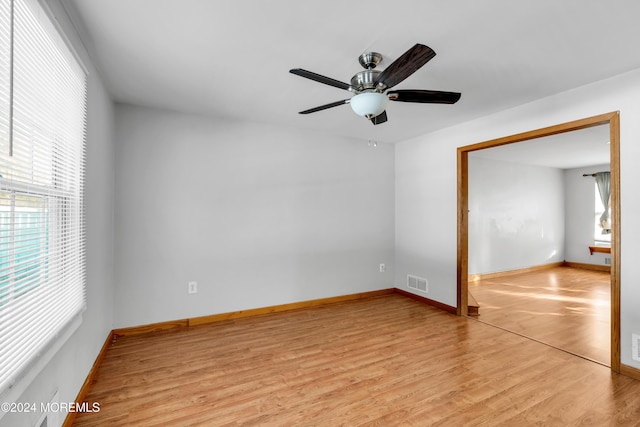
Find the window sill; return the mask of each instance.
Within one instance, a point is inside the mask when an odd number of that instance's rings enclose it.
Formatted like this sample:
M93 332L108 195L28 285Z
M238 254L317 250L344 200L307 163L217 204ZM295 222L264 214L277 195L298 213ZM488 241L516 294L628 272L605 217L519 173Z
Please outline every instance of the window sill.
M30 385L79 327L82 322L82 311L75 315L72 319L59 333L54 336L52 340L32 362L21 368L21 372L7 389L0 392L0 401L5 402L17 402ZM0 411L0 420L8 412Z
M589 247L590 255L593 255L594 252L601 253L611 253L611 248L608 246L598 246L590 245Z

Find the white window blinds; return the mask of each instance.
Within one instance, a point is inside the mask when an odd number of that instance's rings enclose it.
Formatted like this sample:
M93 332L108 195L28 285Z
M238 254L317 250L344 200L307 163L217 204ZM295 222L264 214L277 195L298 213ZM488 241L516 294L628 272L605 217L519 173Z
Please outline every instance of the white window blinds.
M86 75L67 45L36 0L3 0L0 4L0 396L12 386L85 307L85 240L83 194L86 105Z

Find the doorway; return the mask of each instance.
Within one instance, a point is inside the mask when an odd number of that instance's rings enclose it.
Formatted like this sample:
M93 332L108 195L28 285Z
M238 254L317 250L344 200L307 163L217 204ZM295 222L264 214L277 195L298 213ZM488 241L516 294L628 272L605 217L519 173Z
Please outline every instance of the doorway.
M609 129L610 149L611 191L611 216L612 220L611 241L611 287L610 298L611 320L610 324L611 332L610 336L611 352L611 371L620 372L620 345L619 341L620 331L620 226L619 192L620 188L619 151L619 112L612 112L522 133L458 148L458 246L457 269L457 311L459 315L468 315L469 267L469 160L468 156L471 152L530 140L603 125L608 125Z

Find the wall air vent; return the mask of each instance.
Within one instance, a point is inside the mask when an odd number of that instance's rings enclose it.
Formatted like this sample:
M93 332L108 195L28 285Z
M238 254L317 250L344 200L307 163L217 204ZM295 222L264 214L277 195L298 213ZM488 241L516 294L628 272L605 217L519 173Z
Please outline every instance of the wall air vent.
M59 420L59 413L58 411L60 407L58 390L56 390L48 404L43 404L41 403L38 409L44 412L41 417L35 425L37 427L56 427L62 425Z
M424 293L428 293L428 284L427 279L412 275L407 275L407 284L408 288L423 292Z

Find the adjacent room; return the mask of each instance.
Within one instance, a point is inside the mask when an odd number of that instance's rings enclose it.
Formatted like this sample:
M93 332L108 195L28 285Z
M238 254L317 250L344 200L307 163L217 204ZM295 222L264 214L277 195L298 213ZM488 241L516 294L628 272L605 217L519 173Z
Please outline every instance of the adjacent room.
M347 2L160 0L6 0L0 3L0 410L0 426L261 425L637 425L640 405L640 262L639 192L640 120L639 3L633 0L508 1L502 0Z
M610 361L611 273L611 256L610 185L604 185L602 198L594 173L610 174L610 158L609 127L602 125L565 133L477 151L470 154L469 173L469 291L478 306L478 319L527 336L609 366ZM602 201L603 196L607 204L606 213Z

